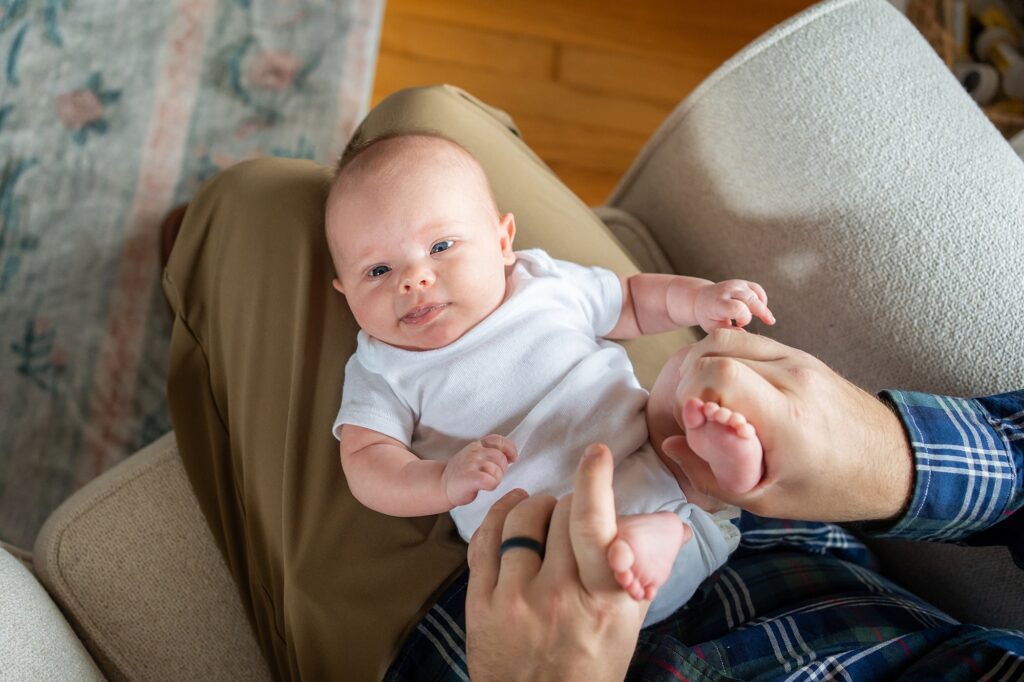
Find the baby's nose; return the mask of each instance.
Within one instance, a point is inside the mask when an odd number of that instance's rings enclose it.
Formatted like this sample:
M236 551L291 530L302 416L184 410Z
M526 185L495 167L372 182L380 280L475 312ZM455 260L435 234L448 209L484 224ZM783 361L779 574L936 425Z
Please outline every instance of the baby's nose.
M415 288L423 288L431 285L435 279L431 269L419 267L421 268L410 268L403 279L402 287L405 292L411 291Z

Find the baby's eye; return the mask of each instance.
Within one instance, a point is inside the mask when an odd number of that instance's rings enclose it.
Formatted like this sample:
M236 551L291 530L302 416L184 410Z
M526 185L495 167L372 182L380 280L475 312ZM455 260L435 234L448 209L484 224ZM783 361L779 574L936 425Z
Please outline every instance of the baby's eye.
M439 253L449 249L454 245L454 240L443 240L434 244L431 249L431 254Z
M383 265L378 265L371 268L368 272L369 277L374 278L381 277L392 269L389 266Z

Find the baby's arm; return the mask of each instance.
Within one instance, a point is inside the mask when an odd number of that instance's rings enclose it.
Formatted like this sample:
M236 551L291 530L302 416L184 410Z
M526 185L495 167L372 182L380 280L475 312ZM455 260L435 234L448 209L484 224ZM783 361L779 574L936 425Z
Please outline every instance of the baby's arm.
M641 273L628 278L620 277L623 294L623 302L619 320L611 332L605 336L610 339L627 339L649 334L654 334L699 324L706 331L720 327L731 326L734 319L738 327L745 327L755 315L767 324L774 324L775 319L767 305L767 297L761 285L743 280L729 280L717 283L699 278L663 274Z
M399 441L372 430L349 424L342 426L340 450L341 463L352 494L363 504L376 511L394 516L418 516L442 513L472 501L480 490L494 490L500 482L509 464L515 461L517 454L513 442L501 436L491 435L469 444L447 461L425 460L419 458Z

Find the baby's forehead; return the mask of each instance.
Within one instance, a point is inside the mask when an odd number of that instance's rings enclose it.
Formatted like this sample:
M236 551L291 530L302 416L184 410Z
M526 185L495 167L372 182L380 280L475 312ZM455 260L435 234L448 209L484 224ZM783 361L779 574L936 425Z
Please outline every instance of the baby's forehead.
M339 188L393 183L422 172L449 175L466 174L486 179L476 159L466 150L454 142L438 137L422 135L410 135L389 138L373 143L359 153L349 162L340 168L335 179L335 187Z
M330 241L362 241L372 233L373 224L350 224L343 218L346 202L361 204L359 197L373 197L373 202L385 195L389 201L402 201L402 187L425 180L435 184L440 178L447 185L458 188L458 192L465 198L476 195L478 199L470 202L497 213L494 197L483 169L472 155L461 146L447 139L425 135L406 135L386 139L373 143L358 153L338 170L329 194L326 226ZM409 226L410 237L414 227Z

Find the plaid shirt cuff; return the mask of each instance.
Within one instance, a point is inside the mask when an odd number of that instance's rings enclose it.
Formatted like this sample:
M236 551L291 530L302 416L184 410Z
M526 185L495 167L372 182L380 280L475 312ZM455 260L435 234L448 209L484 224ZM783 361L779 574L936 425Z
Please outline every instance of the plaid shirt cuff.
M1021 471L1024 460L1024 390L978 399L966 399L903 391L883 391L879 396L892 406L902 421L911 444L915 462L915 480L912 498L903 515L888 527L870 526L864 528L874 536L952 542L961 541L1008 519L1024 504L1024 482Z

